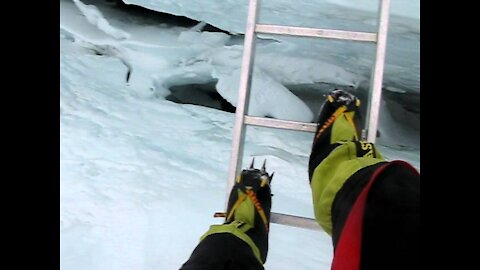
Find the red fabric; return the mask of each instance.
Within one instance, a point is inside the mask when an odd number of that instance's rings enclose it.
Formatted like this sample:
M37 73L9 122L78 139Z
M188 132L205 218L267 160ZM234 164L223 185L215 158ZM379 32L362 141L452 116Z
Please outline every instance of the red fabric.
M332 270L360 270L360 266L361 252L363 219L365 210L366 200L371 187L377 178L377 177L384 169L393 164L400 164L412 170L418 174L417 170L409 164L403 161L396 160L379 167L373 174L365 188L362 191L356 200L346 221L340 237L337 244L332 264Z

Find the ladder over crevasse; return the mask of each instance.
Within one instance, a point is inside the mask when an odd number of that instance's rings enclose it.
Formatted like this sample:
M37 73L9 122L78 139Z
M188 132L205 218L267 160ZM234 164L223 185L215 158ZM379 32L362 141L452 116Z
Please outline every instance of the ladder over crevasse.
M388 24L390 0L379 0L378 32L374 33L297 27L261 24L257 23L259 0L250 0L248 12L241 72L233 133L232 149L228 177L226 205L237 174L241 171L243 155L246 125L250 125L281 129L285 129L308 132L315 132L317 124L249 116L248 109L255 49L255 41L257 33L297 36L359 41L376 43L376 54L370 82L370 95L367 112L366 134L366 139L371 142L375 142L376 137L381 96ZM322 230L314 219L303 217L271 212L271 222L279 224L316 230Z

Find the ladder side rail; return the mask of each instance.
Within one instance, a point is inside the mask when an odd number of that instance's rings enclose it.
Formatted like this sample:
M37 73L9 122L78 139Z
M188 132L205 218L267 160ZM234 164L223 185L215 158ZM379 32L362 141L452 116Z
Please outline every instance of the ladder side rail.
M379 7L378 28L378 37L376 51L376 56L373 69L371 76L371 80L369 92L370 92L370 96L368 104L366 129L367 127L367 140L370 142L375 143L376 139L381 98L386 51L388 26L389 14L390 0L380 0Z
M237 173L241 170L243 155L244 141L245 133L244 116L248 113L248 109L252 76L252 72L254 63L255 45L256 36L254 31L257 19L258 3L257 5L258 0L250 0L247 20L243 54L241 72L237 102L233 132L232 145L232 149L229 167L229 172L227 180L227 187L225 209L227 209L228 205L229 194L234 184Z

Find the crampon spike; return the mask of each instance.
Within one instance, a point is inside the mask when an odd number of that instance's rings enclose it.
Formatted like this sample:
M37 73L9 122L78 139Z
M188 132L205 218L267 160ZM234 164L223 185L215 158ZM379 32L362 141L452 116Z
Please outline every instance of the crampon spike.
M249 169L253 169L254 167L255 158L253 157L251 164L249 168Z

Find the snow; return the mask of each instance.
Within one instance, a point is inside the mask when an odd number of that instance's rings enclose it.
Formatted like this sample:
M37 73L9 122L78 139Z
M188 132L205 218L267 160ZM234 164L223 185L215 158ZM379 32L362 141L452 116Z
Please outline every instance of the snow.
M409 18L418 19L420 18L420 0L391 0L391 14L405 17ZM377 10L379 1L365 0L326 0L330 3L356 9L374 12Z
M258 0L260 6L258 22L268 24L372 32L377 32L377 11L380 0L311 0L297 1L293 4L291 0ZM420 0L391 0L389 31L384 81L412 92L420 92L420 19ZM181 0L124 0L125 3L141 6L154 10L186 17L207 23L232 33L245 33L245 28L249 0L203 0L199 1ZM325 40L262 34L261 37L279 41L280 46L293 47L297 57L301 55L307 58L320 59L325 62L334 63L351 72L358 73L369 79L372 64L375 56L375 45L359 42Z
M257 69L253 72L250 99L254 101L249 107L248 114L259 116L270 116L278 119L291 120L297 120L305 122L309 122L313 120L313 114L307 106L307 105L280 83L261 71L261 69ZM241 72L240 68L226 74L219 73L214 75L218 79L217 90L223 97L233 105L237 105L238 88Z
M192 27L172 26L149 19L127 14L104 2L96 1L94 6L89 2L61 0L60 35L60 196L61 270L96 269L177 269L187 260L201 236L210 225L222 222L212 217L214 212L223 210L225 197L234 114L200 106L174 103L165 99L172 86L199 83L215 83L219 93L232 103L236 103L236 90L242 53L242 43L224 33L200 32L204 22ZM327 83L356 86L365 81L365 76L351 72L340 65L298 50L298 44L280 43L275 40L259 40L250 110L253 115L309 122L315 113L285 87L290 84ZM266 158L269 172L275 171L272 188L274 195L272 211L309 217L314 217L307 171L308 156L313 134L252 127L247 127L244 168L254 156L258 162ZM271 224L270 246L266 269L330 269L332 254L331 238L324 233ZM393 117L385 112L380 120L382 135L378 147L390 159L399 158L406 159L419 169L418 132L398 128ZM203 6L200 0L191 3L163 1L184 9ZM211 13L223 9L223 4L212 5ZM391 86L392 91L403 92L403 87ZM293 14L294 10L286 9L286 14ZM396 147L392 142L409 147ZM284 10L278 9L276 14L283 14ZM381 111L388 111L385 103ZM229 5L237 1L224 1Z
M94 25L107 34L117 39L125 39L129 38L129 34L119 29L112 27L108 22L102 15L100 11L93 5L84 5L81 1L77 0L72 0L75 4L84 15L88 22Z

